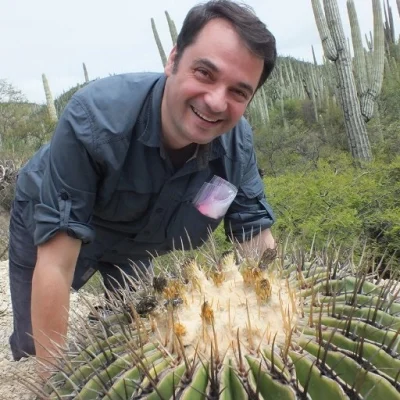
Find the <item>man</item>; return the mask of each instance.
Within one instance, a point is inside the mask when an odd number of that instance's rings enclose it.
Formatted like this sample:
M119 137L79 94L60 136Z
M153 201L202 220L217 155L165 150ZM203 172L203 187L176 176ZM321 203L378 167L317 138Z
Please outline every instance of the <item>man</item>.
M131 274L130 260L145 269L150 263L149 254L163 254L176 248L198 247L205 240L209 229L215 230L223 218L214 219L201 213L192 203L203 184L216 175L230 182L239 190L224 218L226 233L248 246L257 246L250 238L255 235L262 250L276 246L269 230L275 219L266 200L253 149L251 128L242 117L246 108L259 86L263 84L273 69L276 57L275 39L249 8L226 0L216 0L194 7L186 17L176 45L171 52L163 74L146 73L115 76L93 82L73 96L62 115L50 144L43 147L19 173L10 226L10 280L14 318L14 331L9 341L16 361L26 354L36 354L43 362L52 362L51 354L56 344L62 345L67 326L70 287L81 288L96 270L101 271L107 287L112 288L113 280L122 281L118 267ZM29 336L32 331L35 342Z

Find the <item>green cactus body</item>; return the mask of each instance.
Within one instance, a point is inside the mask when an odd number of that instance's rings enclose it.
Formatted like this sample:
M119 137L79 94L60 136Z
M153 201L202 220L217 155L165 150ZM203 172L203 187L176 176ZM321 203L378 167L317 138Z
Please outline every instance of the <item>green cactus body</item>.
M167 11L165 11L165 13L167 21L169 28L170 33L173 45L176 45L178 35L176 27L174 22Z
M377 98L381 90L383 79L385 50L384 43L384 29L381 6L379 0L372 0L373 5L374 27L374 34L373 47L371 42L370 46L371 50L366 56L362 43L360 30L357 16L353 0L348 0L347 4L348 8L354 51L354 66L355 74L360 101L361 111L366 123L372 118L374 111L374 106Z
M151 18L151 24L154 37L161 59L163 67L165 67L167 62L167 57L160 39L155 22L153 18Z
M354 53L354 68L357 87L358 92L361 97L365 96L367 89L367 75L365 55L364 48L362 43L362 39L361 32L355 7L353 0L347 0L347 6L351 30Z
M88 83L89 81L89 77L86 65L84 64L86 63L83 63L83 67L84 73L85 83Z
M45 74L42 74L42 78L46 99L47 107L49 115L51 121L56 122L58 121L57 113L55 107L53 98L47 78Z

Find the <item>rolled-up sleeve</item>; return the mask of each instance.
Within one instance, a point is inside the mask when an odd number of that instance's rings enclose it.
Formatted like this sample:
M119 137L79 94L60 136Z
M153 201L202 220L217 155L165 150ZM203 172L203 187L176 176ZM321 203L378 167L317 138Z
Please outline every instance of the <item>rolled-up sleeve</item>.
M251 149L250 159L243 175L242 181L238 189L237 195L230 207L225 217L224 224L226 235L232 239L242 242L249 239L264 230L271 227L275 221L275 217L271 208L267 201L264 190L264 186L258 171L255 154L253 149Z
M36 205L34 217L35 221L34 241L36 245L44 243L59 231L65 232L69 235L80 240L84 243L88 243L94 240L94 230L90 223L96 195L99 172L94 157L95 148L92 122L90 115L80 101L73 97L66 107L58 123L50 144L48 162L43 175L40 193L40 202Z

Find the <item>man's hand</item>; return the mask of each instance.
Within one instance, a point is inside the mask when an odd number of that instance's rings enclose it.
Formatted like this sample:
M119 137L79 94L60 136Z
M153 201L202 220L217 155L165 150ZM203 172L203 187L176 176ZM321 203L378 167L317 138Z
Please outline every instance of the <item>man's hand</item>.
M276 249L276 243L273 237L270 228L262 231L259 235L253 237L251 240L243 242L240 247L241 247L242 256L247 257L255 257L260 258L264 252L268 249Z
M38 254L32 284L32 292L31 313L33 334L37 358L44 366L37 371L45 379L51 374L46 367L57 363L56 357L60 352L60 348L64 348L67 331L69 308L69 294L77 259L82 241L69 237L66 233L60 232L46 243L38 247Z

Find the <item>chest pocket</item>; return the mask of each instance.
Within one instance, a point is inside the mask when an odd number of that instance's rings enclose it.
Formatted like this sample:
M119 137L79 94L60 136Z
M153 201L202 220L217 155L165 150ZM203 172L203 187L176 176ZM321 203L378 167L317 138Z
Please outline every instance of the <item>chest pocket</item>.
M191 182L186 193L167 226L166 232L170 250L176 249L180 250L184 249L186 250L199 247L207 240L209 232L213 231L217 228L223 217L216 219L204 215L193 205L193 201L204 182L209 182L213 174L209 171L204 171L195 176Z
M158 193L154 188L150 179L144 179L136 176L135 179L129 181L125 178L120 179L114 191L110 193L107 200L100 202L100 206L96 210L96 215L101 218L106 220L124 222L133 221L137 221L145 217L157 197Z
M216 229L223 218L223 217L216 219L207 216L200 213L191 201L181 202L178 210L175 214L173 219L167 229L167 235L171 250L175 249L180 250L184 249L187 250L196 248L202 245L207 240L208 234Z

